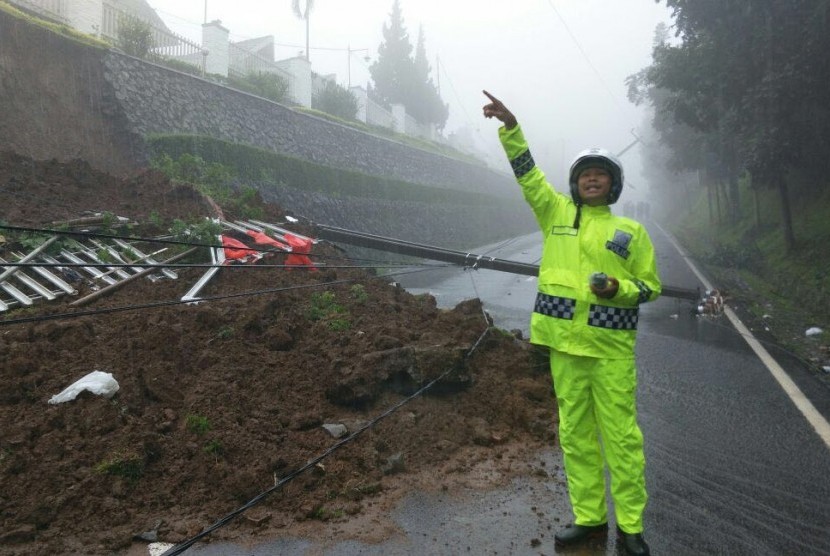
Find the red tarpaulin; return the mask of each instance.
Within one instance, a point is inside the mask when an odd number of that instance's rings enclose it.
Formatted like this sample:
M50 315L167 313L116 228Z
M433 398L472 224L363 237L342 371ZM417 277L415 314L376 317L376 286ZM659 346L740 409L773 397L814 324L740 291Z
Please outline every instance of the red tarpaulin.
M254 239L255 243L261 245L268 245L273 246L285 251L289 251L289 246L271 237L266 235L265 233L251 230L246 230L247 235Z
M259 258L259 251L249 248L242 242L228 236L222 234L221 238L226 260L234 260L242 262L249 262L244 259L252 256L254 259Z
M299 266L308 266L313 271L317 271L312 261L307 255L311 253L312 240L306 238L302 238L286 233L284 235L285 241L292 247L292 252L286 259L286 265Z

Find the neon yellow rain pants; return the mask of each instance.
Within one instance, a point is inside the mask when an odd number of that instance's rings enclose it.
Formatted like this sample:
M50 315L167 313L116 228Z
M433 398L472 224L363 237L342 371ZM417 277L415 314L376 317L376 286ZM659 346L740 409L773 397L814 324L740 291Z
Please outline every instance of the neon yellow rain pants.
M643 531L643 513L647 499L644 475L643 437L636 420L636 370L634 359L604 359L573 355L551 349L550 356L551 368L559 409L559 437L564 456L565 471L576 525L598 525L607 522L606 492L603 453L610 473L612 494L618 528L627 533L638 533Z

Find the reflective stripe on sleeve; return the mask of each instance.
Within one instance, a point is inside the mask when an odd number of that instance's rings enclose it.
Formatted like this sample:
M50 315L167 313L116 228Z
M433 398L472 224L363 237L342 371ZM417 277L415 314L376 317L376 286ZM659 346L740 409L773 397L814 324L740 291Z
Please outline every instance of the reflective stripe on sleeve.
M524 152L510 162L516 178L519 178L526 174L535 167L535 163L529 149Z

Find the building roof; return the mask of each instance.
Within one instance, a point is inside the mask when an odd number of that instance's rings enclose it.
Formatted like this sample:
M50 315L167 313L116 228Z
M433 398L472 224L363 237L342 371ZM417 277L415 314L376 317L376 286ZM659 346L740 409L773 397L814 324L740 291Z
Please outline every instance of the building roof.
M237 42L233 43L238 47L254 54L269 61L274 61L274 37L269 35Z

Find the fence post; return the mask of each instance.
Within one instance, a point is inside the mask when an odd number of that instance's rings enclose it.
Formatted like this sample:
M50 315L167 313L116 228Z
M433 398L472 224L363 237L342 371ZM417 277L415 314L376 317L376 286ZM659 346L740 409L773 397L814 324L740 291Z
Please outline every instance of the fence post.
M229 60L230 56L229 51L229 30L223 27L220 20L215 20L202 25L202 50L204 58L204 72L208 74L216 74L226 77L228 76Z

